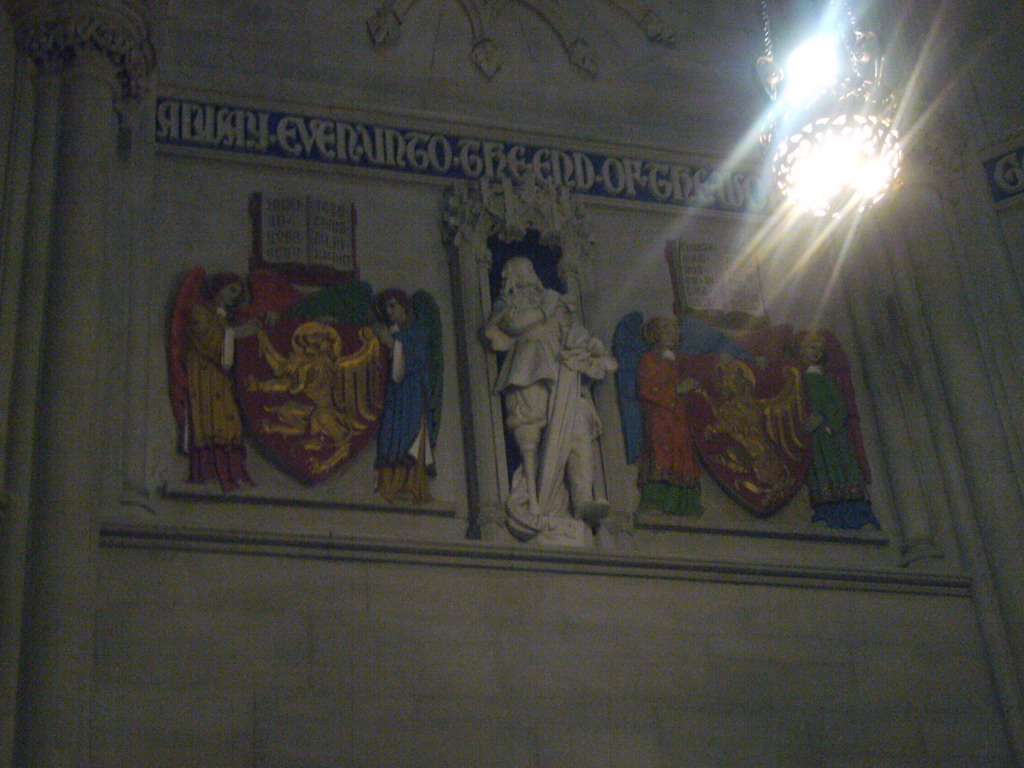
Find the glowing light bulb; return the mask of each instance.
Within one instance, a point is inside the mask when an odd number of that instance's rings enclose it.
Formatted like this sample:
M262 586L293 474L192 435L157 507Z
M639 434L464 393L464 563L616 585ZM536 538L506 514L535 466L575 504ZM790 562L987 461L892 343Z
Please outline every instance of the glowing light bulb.
M787 60L784 68L785 76L782 98L789 104L800 104L810 99L835 82L839 76L839 61L836 38L826 33L814 37L803 43L792 51Z

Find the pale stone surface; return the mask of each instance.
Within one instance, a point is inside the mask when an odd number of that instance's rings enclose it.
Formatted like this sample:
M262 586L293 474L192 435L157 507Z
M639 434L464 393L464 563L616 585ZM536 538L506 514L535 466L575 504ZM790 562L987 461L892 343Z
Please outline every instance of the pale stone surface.
M602 432L591 394L591 383L606 378L618 365L599 340L591 336L583 325L578 257L565 254L556 265L567 286L564 294L544 288L528 257L510 258L501 269L501 287L483 331L488 349L504 357L493 389L501 394L505 408L504 426L520 451L521 459L510 480L510 491L506 501L507 527L518 540L543 539L546 546L586 546L593 541L587 522L597 524L607 515L608 501L600 470L602 458L597 438Z
M988 675L966 598L809 590L498 570L485 572L442 566L282 560L184 552L173 554L104 549L101 590L105 597L97 621L95 749L106 765L232 765L245 760L257 766L481 765L554 766L592 765L687 766L923 765L927 762L1006 765L1007 751ZM857 621L832 622L838 600Z
M252 691L246 688L164 688L146 686L142 687L107 687L95 697L93 717L98 726L93 732L91 743L92 764L106 768L120 768L189 766L194 768L223 767L251 764L254 756L253 732L254 724Z

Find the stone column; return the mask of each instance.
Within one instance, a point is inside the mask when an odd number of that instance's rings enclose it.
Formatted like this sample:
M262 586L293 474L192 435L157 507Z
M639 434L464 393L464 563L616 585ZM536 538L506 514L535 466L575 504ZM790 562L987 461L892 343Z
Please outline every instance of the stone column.
M104 458L114 448L107 405L114 398L108 382L119 331L109 322L111 301L132 278L129 274L118 275L116 265L125 261L108 248L106 215L118 136L113 99L134 95L153 61L144 19L128 3L116 0L46 2L19 0L8 3L20 51L38 65L41 78L56 77L55 168L47 262L32 470L27 507L29 516L22 638L13 764L27 767L87 766L96 560L96 519L104 504Z
M29 526L40 353L53 211L57 122L58 83L53 75L31 79L30 64L19 62L16 101L18 130L14 133L22 149L12 181L20 184L20 190L11 186L4 223L6 231L4 276L9 282L4 288L4 332L14 337L3 348L8 358L9 390L3 393L8 417L4 455L3 490L5 503L0 561L0 665L2 730L0 734L0 764L9 764L14 736L22 613L24 598L27 534Z
M938 504L920 468L936 466L935 454L925 423L911 337L898 303L891 300L884 287L893 281L882 259L862 259L858 266L865 275L858 280L848 279L846 286L847 309L851 320L858 357L863 367L861 373L870 390L876 446L881 462L873 462L874 469L884 480L884 492L889 499L890 521L896 525L901 564L907 566L917 561L940 558L942 554L935 541L929 510Z
M904 218L893 222L893 231L905 245L905 269L916 288L935 363L935 377L944 400L945 426L935 434L956 449L953 459L946 463L945 473L950 490L952 518L963 553L963 562L971 575L975 601L1011 743L1019 763L1024 757L1024 582L1019 565L1024 542L1024 491L1019 407L1023 390L1014 369L1020 364L1010 353L1024 317L1024 306L1016 295L1005 295L1001 289L1011 273L1004 253L984 247L989 233L959 206L974 196L963 193L968 189L971 167L955 166L968 181L933 173L929 183L910 185L904 190Z

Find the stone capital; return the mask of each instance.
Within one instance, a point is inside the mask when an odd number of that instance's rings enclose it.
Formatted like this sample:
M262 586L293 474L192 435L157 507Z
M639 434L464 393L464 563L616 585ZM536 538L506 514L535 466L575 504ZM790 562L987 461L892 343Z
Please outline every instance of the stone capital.
M121 97L133 97L139 94L154 65L154 54L146 21L139 9L131 0L8 0L7 4L14 26L18 49L43 69L55 69L72 63L82 51L96 51L106 57L113 67Z

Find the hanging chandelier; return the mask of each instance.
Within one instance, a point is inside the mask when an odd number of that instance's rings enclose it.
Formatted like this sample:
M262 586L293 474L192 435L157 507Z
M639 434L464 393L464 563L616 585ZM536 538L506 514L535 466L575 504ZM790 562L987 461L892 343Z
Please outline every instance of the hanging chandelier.
M817 32L791 49L783 65L776 60L768 0L761 0L765 52L755 63L755 77L770 102L770 126L761 139L771 152L772 173L780 193L798 210L821 216L835 216L868 208L896 186L903 152L893 123L897 98L881 84L883 62L878 39L873 32L863 30L841 0L830 0L825 17L818 22Z

